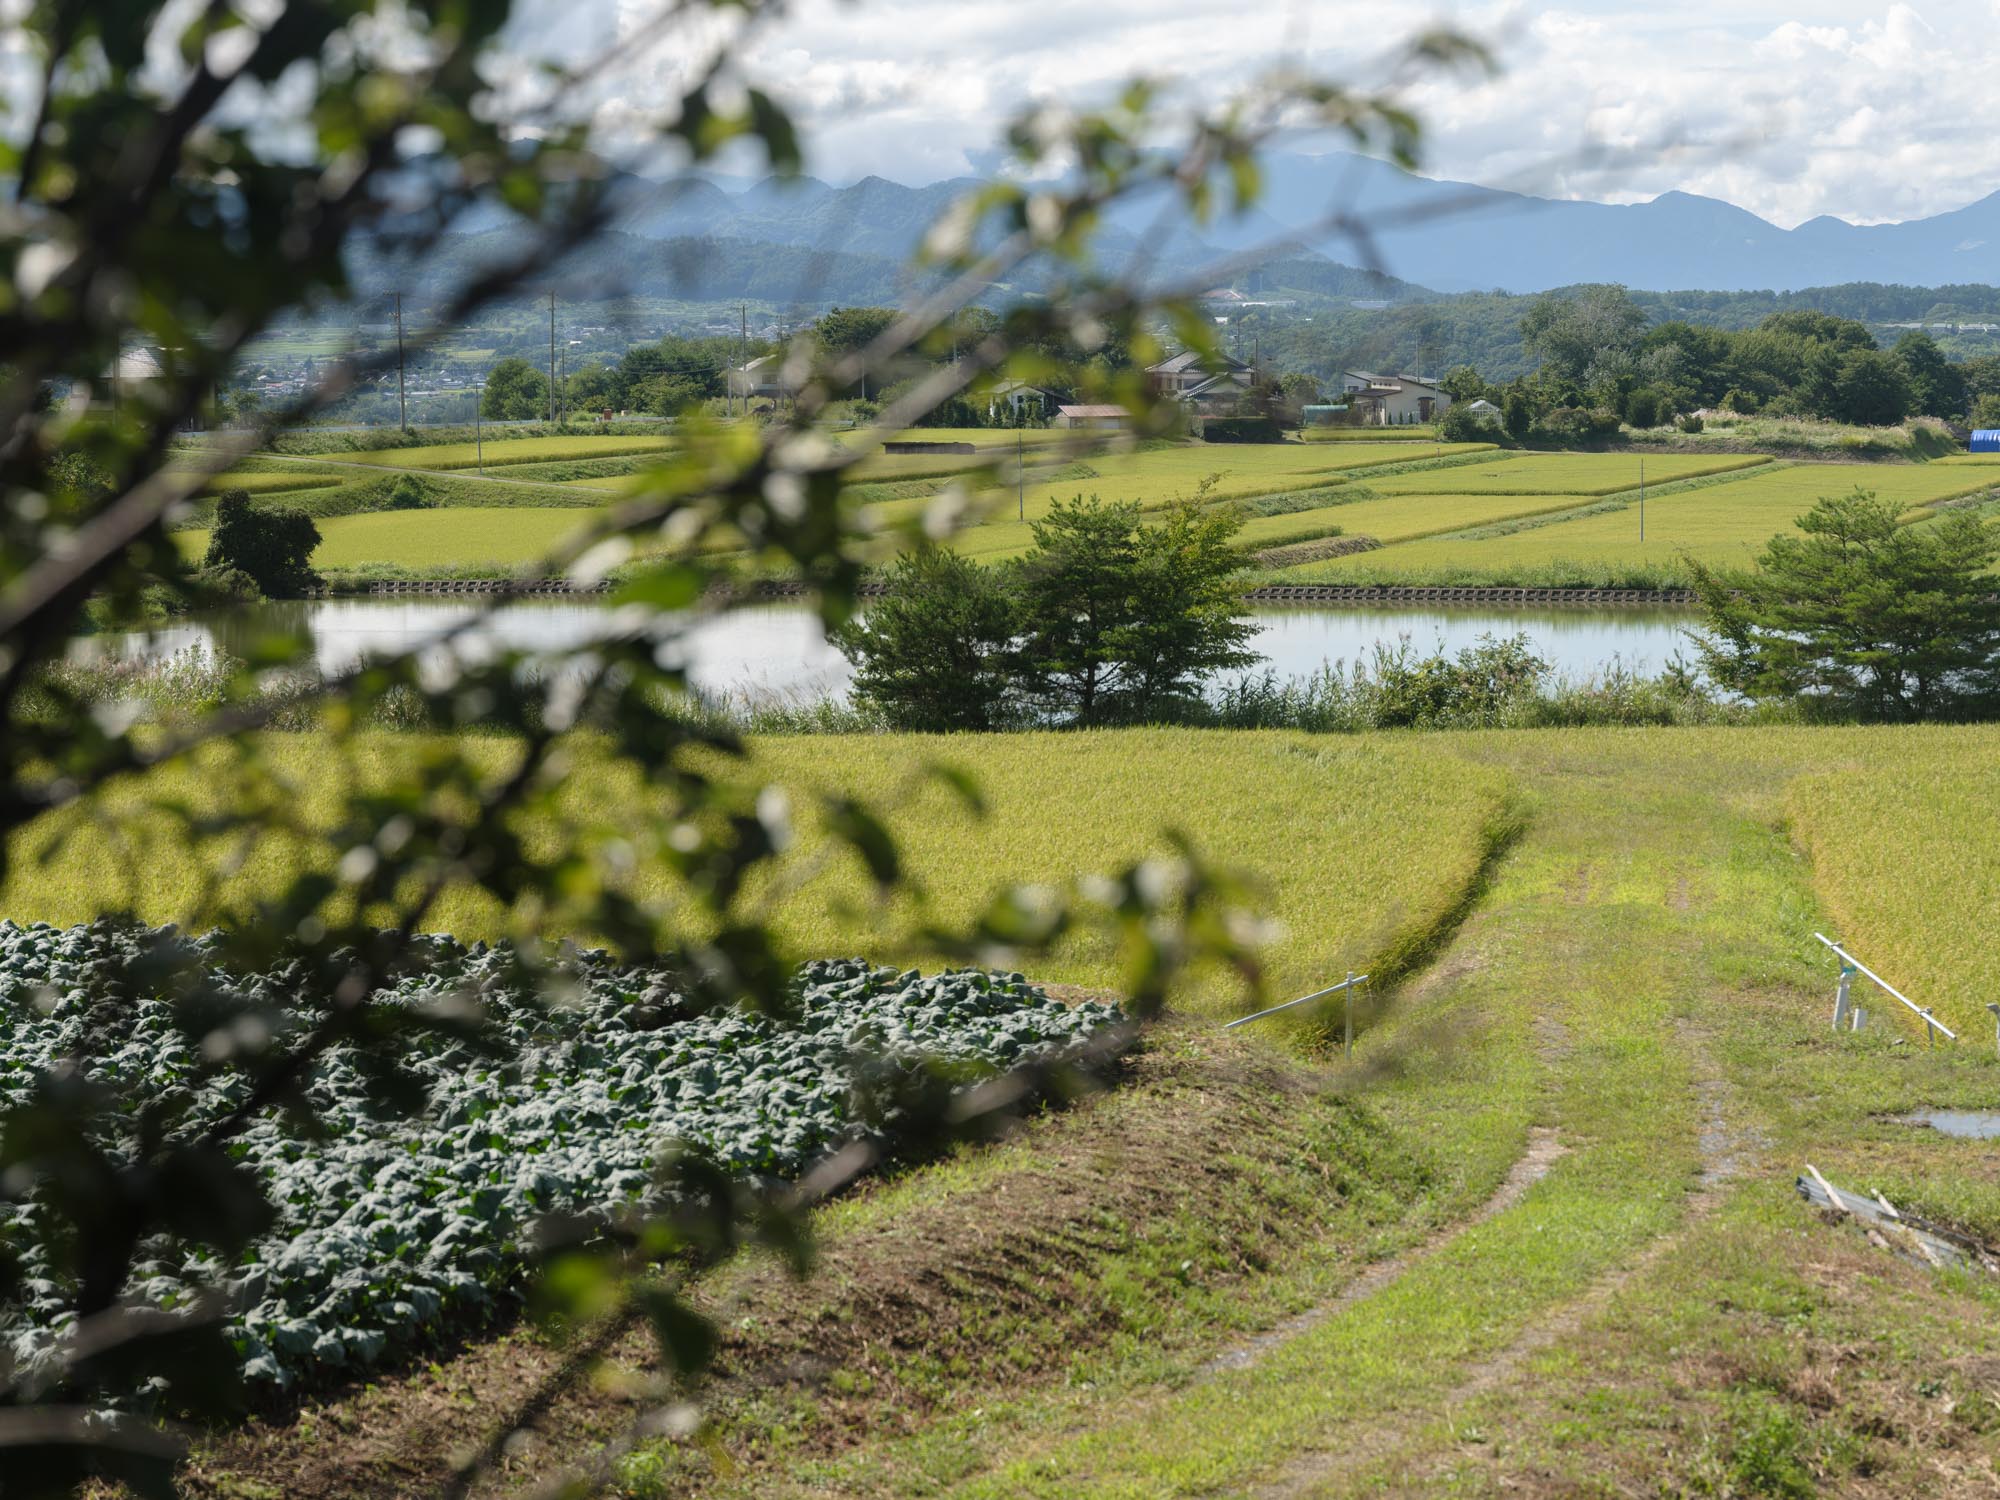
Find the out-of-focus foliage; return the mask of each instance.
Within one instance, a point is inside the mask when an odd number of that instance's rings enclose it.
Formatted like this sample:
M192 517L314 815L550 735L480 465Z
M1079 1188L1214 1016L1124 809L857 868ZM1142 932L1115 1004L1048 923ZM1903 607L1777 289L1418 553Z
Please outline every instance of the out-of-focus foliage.
M168 1426L103 1413L142 1398L161 1423L223 1412L238 1395L226 1284L160 1312L133 1304L156 1263L232 1262L278 1211L242 1153L276 1123L303 1155L322 1150L327 1081L351 1061L352 1105L393 1121L425 1107L424 1057L440 1046L508 1051L480 984L454 981L421 1007L394 998L427 973L436 950L418 937L448 895L474 893L526 940L546 925L593 933L625 962L672 970L690 1014L791 1017L796 965L771 923L786 888L766 868L792 838L792 813L726 728L693 712L676 639L734 599L718 542L804 584L829 626L842 624L884 543L841 498L844 479L881 437L836 447L819 430L831 404L860 388L877 395L916 350L933 362L879 410L888 433L994 379L1018 379L1125 406L1143 434L1181 421L1143 380L1168 338L1213 353L1215 331L1194 302L1210 271L1180 286L1130 285L1095 269L1090 240L1109 205L1130 195L1176 195L1199 219L1255 204L1258 148L1277 128L1316 127L1408 163L1417 123L1395 97L1283 73L1212 109L1136 82L1104 109L1030 111L1008 133L1018 171L965 197L926 243L922 298L835 345L800 338L782 353L786 404L767 426L684 416L674 446L622 500L526 574L592 581L644 550L617 590L619 631L559 661L457 651L464 625L407 652L305 684L310 706L264 685L302 665L310 643L277 634L204 681L198 705L152 724L70 689L56 665L91 620L134 615L199 594L167 532L193 499L274 429L322 411L395 358L386 343L327 364L315 390L168 465L175 436L203 422L238 352L283 314L341 298L355 250L413 264L467 208L508 216L508 254L477 268L400 341L421 348L495 297L526 289L602 225L607 167L593 150L588 90L603 69L669 47L679 64L651 122L662 158L691 173L728 146L785 175L802 163L794 122L745 61L764 0L702 0L625 15L610 53L522 80L497 49L512 8L505 0L276 0L257 6L39 0L17 22L18 128L0 148L12 199L0 229L0 848L25 823L197 754L213 801L164 799L124 816L177 821L189 842L319 840L327 853L245 898L203 897L181 916L216 931L197 970L175 965L171 942L107 955L73 986L97 1036L159 999L188 1053L187 1087L146 1088L142 1072L90 1066L81 1031L15 1087L0 1123L0 1213L33 1218L0 1296L37 1295L27 1281L61 1285L74 1319L0 1390L0 1466L11 1494L63 1491L97 1474L165 1495L177 1449ZM578 1327L647 1319L676 1378L699 1370L713 1339L675 1291L685 1269L759 1241L799 1254L798 1214L866 1169L875 1154L857 1141L769 1191L690 1151L660 1166L674 1208L615 1233L549 1216L539 1300ZM1185 964L1219 958L1256 972L1232 889L1184 842L1088 886L1092 907L1120 939L1133 1014L1157 1009ZM304 707L338 769L352 764L363 726L391 715L441 729L393 780L332 772L337 814L302 829L254 731ZM934 950L969 959L1036 952L1082 920L1059 895L1000 890L962 931L931 933ZM878 1083L911 1139L963 1136L1038 1093L1032 1077L963 1093L911 1072ZM906 867L878 809L829 793L810 815L885 897L907 887ZM557 804L584 742L634 786L615 816L563 823ZM1044 296L997 317L966 314L977 294L1032 266ZM525 940L515 950L524 989L564 994L562 957ZM1423 36L1385 76L1478 57L1452 36ZM296 975L284 1008L210 974ZM469 1459L462 1485L504 1450L503 1430ZM541 818L563 837L522 837Z

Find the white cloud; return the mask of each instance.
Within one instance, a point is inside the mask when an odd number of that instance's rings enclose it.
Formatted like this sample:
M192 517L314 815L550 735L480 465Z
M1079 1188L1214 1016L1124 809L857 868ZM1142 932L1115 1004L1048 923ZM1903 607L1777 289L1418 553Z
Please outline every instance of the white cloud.
M1637 6L1629 0L1576 0L1550 9L1497 0L1448 7L1434 16L1496 41L1503 74L1491 82L1421 82L1410 94L1430 128L1428 171L1549 194L1634 201L1674 188L1719 197L1786 225L1826 212L1866 223L1956 208L2000 186L1987 145L2000 131L2000 90L1993 90L1983 44L1993 7L1964 0L1828 0L1800 19L1767 0L1691 0L1677 7ZM873 173L912 183L973 171L1013 113L1030 102L1089 103L1137 72L1171 77L1219 96L1280 61L1354 78L1396 38L1302 1L1229 12L1207 0L1101 0L1089 7L1006 7L987 0L802 0L780 24L753 35L749 70L786 99L806 123L814 171L838 181ZM576 57L612 36L632 36L653 0L532 0L515 31L522 52ZM633 57L600 88L600 122L631 131L689 76L701 49L683 41Z

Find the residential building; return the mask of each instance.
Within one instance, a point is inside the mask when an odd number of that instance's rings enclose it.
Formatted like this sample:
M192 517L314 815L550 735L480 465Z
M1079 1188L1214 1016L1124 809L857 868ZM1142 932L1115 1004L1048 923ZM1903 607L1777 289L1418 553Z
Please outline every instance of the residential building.
M797 395L795 386L785 380L783 370L785 359L783 354L774 353L760 356L728 371L727 382L728 393L732 398L775 399Z
M1449 408L1452 398L1433 381L1409 375L1386 375L1362 371L1347 371L1340 375L1342 393L1358 425L1396 426L1430 422Z
M1211 358L1193 350L1185 350L1168 359L1148 367L1146 373L1155 394L1183 397L1225 375L1242 375L1244 387L1250 382L1251 366L1225 353L1220 353Z
M1012 419L1019 420L1024 410L1031 416L1050 411L1055 404L1049 392L1019 380L1010 379L995 385L987 394L989 420L997 416L1001 407L1005 405Z

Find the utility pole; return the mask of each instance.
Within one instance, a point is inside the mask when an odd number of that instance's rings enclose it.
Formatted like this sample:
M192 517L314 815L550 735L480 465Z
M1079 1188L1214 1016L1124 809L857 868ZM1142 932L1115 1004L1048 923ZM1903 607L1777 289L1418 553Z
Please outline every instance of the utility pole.
M398 361L399 427L408 429L407 417L404 345L401 300L401 292L394 293L394 312Z
M475 389L475 403L476 458L479 475L483 478L483 405L484 381Z
M743 417L748 417L751 391L747 355L747 304L739 303L740 328L739 333L739 367L742 371L743 379Z
M1643 455L1639 459L1639 538L1643 545L1645 538L1645 486L1643 470Z
M1025 521L1024 496L1024 430L1017 426L1017 520Z
M556 418L556 343L555 298L552 289L549 294L549 393L548 418L550 425L554 425Z

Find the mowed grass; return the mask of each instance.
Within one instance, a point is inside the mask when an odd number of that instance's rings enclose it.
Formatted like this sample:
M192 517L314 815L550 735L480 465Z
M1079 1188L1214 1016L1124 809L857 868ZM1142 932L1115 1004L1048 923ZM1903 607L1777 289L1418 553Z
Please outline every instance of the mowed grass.
M1370 482L1372 487L1385 492L1604 496L1639 487L1642 477L1647 484L1659 484L1757 466L1769 461L1761 455L1534 453L1506 457L1489 464L1462 465L1435 474L1411 473Z
M1874 730L1869 739L1883 751L1860 766L1805 775L1790 786L1786 807L1798 839L1807 852L1833 927L1827 933L1975 1045L1990 1045L1992 1019L1984 1007L2000 995L2000 835L2000 728ZM1893 1000L1878 995L1862 1002L1892 1025L1906 1020Z
M1148 731L997 736L780 738L756 746L757 769L788 790L800 829L792 865L809 869L822 840L814 810L823 795L857 796L886 811L932 917L960 927L999 889L1014 882L1064 885L1087 873L1115 873L1139 857L1166 852L1165 830L1185 832L1209 859L1248 877L1259 908L1282 925L1268 956L1272 989L1287 998L1348 969L1405 959L1467 891L1506 816L1506 778L1432 755L1416 740L1366 744L1285 734ZM227 836L189 842L153 801L179 798L204 815L237 808L254 795L229 752L215 748L189 762L117 785L92 803L34 823L15 838L0 911L17 921L77 922L111 910L199 925L278 892L325 849L282 833L267 834L245 853ZM923 957L903 940L919 912L907 898L880 909L857 861L843 854L783 907L778 929L798 956L862 954L881 960ZM270 795L307 829L328 826L341 785L379 786L425 751L424 737L383 733L361 737L347 759L328 738L308 733L267 735L259 744L281 785ZM648 797L583 741L561 795L565 820L646 844L669 833L647 822ZM1120 956L1101 943L1076 941L1030 967L1045 980L1110 987L1121 980ZM455 887L426 922L471 941L515 930L490 897ZM971 772L990 806L982 819L922 772L934 760ZM472 742L471 751L495 778L513 763L516 747L498 738ZM564 935L561 923L523 912L517 923L550 938ZM530 824L524 836L538 848L568 837L557 827ZM1238 988L1217 978L1207 993L1234 1004ZM670 893L641 879L633 893L658 902ZM215 900L204 891L211 874L221 879Z
M1683 556L1722 566L1749 565L1770 537L1789 528L1820 499L1865 488L1919 510L1922 506L1983 491L1993 480L1941 466L1802 464L1745 473L1742 477L1647 499L1643 542L1637 503L1488 536L1436 536L1373 552L1301 565L1279 575L1286 581L1392 582L1417 585L1473 582L1615 583L1638 570L1652 569L1664 578L1683 575Z
M665 452L674 445L667 436L564 436L489 439L483 445L483 463L488 468L518 463L540 463ZM480 443L454 443L315 455L316 462L432 470L471 469L482 461Z

